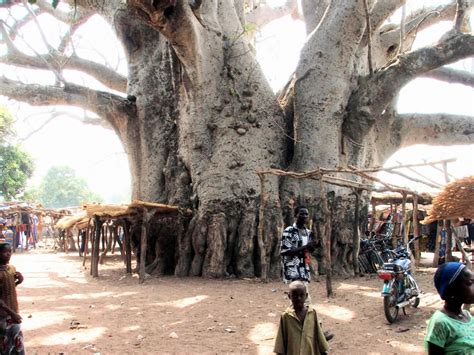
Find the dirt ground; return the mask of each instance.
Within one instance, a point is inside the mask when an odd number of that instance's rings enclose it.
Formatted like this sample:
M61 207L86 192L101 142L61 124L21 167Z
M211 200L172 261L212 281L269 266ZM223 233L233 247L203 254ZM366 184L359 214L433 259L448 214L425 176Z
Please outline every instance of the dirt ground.
M277 280L268 283L247 279L206 280L199 278L151 277L139 285L137 276L126 275L119 255L106 256L106 263L99 268L100 277L95 279L89 276L90 263L83 267L81 258L75 253L66 254L38 249L32 251L14 253L11 262L25 277L24 283L17 287L27 353L32 354L86 353L117 354L207 353L211 354L234 353L265 354L271 353L280 313L290 303L285 294L286 286ZM419 309L409 309L406 316L401 313L397 322L391 326L384 318L382 298L380 294L382 282L374 276L334 280L333 285L336 295L332 300L325 298L325 280L310 283L310 293L326 329L334 333L335 337L330 343L330 354L422 354L426 322L441 303L432 284L433 268L419 268L415 276L423 292Z

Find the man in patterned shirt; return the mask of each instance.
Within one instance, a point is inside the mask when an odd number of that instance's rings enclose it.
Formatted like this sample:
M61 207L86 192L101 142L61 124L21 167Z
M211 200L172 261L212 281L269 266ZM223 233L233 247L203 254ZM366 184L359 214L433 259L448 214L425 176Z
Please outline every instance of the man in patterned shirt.
M310 271L311 253L318 245L317 241L312 239L312 233L305 227L309 218L309 214L308 209L304 206L299 206L294 209L295 223L291 226L287 227L284 231L282 237L280 252L282 258L283 274L283 282L288 283L295 281L299 281L310 282Z

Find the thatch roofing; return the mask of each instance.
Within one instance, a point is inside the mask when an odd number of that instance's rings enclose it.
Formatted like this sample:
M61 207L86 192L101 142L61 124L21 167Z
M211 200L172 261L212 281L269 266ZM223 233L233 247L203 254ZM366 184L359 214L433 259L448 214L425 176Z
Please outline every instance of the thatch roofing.
M433 208L428 212L428 216L421 222L424 224L432 223L437 220L461 218L469 218L474 219L474 175L450 182L444 189L433 201Z
M158 215L175 216L179 214L188 215L192 214L191 210L165 204L134 200L133 202L127 205L97 204L88 204L83 207L89 217L99 216L100 217L109 217L113 218L122 217L139 214L144 209L154 209Z
M180 215L191 216L192 214L191 210L168 205L137 200L135 200L131 203L118 205L114 204L86 204L82 206L84 211L73 216L67 216L60 219L56 224L56 228L67 229L75 227L79 229L82 229L87 227L91 218L97 217L109 219L132 217L141 214L143 209L150 209L154 210L156 215L168 217L172 217Z
M0 205L0 216L6 216L17 213L32 213L36 215L39 215L55 217L59 217L67 215L71 215L71 211L67 209L47 209L43 208L41 204L33 204L31 205L25 202L2 202Z
M75 225L89 220L89 219L86 214L87 213L82 212L82 213L75 215L62 217L55 225L56 228L64 229L68 229L74 227Z

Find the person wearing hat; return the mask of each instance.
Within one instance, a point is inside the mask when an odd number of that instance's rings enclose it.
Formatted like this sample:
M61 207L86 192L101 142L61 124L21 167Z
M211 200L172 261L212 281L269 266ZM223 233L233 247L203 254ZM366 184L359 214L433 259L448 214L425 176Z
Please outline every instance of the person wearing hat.
M434 284L442 300L444 300L444 305L441 310L437 310L432 316L429 322L425 339L425 350L429 355L444 354L474 354L474 318L468 310L463 310L463 304L470 304L474 303L474 273L463 264L458 262L448 262L439 266L434 276Z

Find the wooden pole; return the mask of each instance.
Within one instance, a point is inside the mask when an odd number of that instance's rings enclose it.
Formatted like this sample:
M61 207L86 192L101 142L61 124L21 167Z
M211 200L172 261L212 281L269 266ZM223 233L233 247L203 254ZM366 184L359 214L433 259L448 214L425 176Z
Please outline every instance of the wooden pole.
M332 276L331 253L331 238L330 227L331 223L330 218L330 213L327 202L326 193L324 186L323 178L321 173L319 177L320 189L320 194L322 209L322 218L323 222L322 231L322 238L324 246L324 253L323 258L325 266L326 276L326 283L327 297L333 297L332 282Z
M397 228L397 224L400 223L395 221L397 213L398 213L398 205L396 204L392 205L391 206L391 214L393 215L391 223L393 224L391 239L392 239L392 245L397 245L398 235L397 235L399 231L400 227ZM392 208L393 205L393 210Z
M402 203L402 219L401 228L403 229L402 234L403 232L403 243L405 246L408 242L408 230L406 222L406 207L407 195L408 194L404 193L401 195L403 196Z
M151 218L155 211L148 211L145 207L143 209L142 217L143 215L141 230L140 253L139 279L139 283L143 283L145 279L146 271L146 263L147 241L147 235L148 225Z
M102 228L102 222L98 216L94 216L94 224L95 230L94 237L91 254L91 275L94 277L98 277L98 268L99 258L100 244L100 240Z
M451 220L444 220L444 222L446 233L446 262L453 261L452 249L453 247L453 235L452 231Z
M124 230L125 242L125 256L126 272L130 274L132 273L131 260L132 256L131 249L130 225L131 225L129 221L125 219L123 226Z
M91 231L91 219L89 219L86 230L86 235L84 244L83 263L84 268L85 266L86 260L89 247L89 245L88 247Z
M376 203L374 202L373 201L371 205L372 211L372 215L370 223L370 227L369 229L371 235L374 230L374 227L376 219Z
M435 250L433 258L433 262L432 266L434 267L438 267L439 261L439 255L441 240L442 226L441 221L438 221L437 224L437 228L435 242Z
M419 236L418 214L418 196L414 194L413 207L413 237L416 238ZM419 265L421 256L420 249L419 240L414 241L415 251L415 265Z
M361 190L353 190L356 198L355 204L356 202L355 208L353 228L353 254L352 252L353 264L354 274L358 276L360 271L359 266L358 260L360 245L360 230L359 226L360 214L360 209L359 204L360 202ZM371 205L374 206L374 204Z
M264 231L265 221L265 211L267 199L266 192L266 179L264 174L258 174L261 182L261 190L259 212L258 240L258 244L260 252L261 274L261 279L266 282L268 279L268 266L267 259L266 250L264 242L264 237L265 229Z

